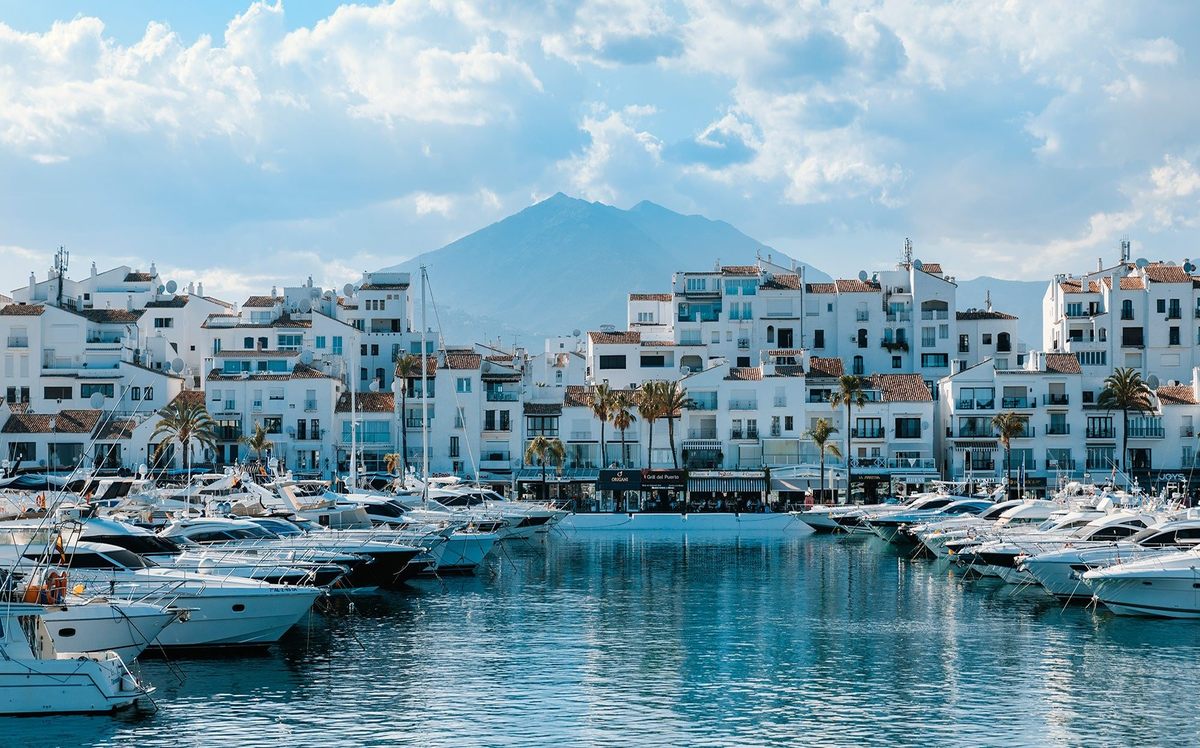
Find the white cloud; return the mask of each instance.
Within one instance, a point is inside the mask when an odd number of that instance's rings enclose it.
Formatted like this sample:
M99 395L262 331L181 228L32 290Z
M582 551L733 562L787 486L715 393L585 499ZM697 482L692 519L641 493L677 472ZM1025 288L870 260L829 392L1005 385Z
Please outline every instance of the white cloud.
M1151 40L1142 40L1132 43L1130 47L1129 57L1144 64L1173 66L1177 64L1182 54L1182 50L1176 42L1166 36Z
M455 199L449 195L438 195L421 192L413 196L414 210L418 216L424 216L435 213L439 214L445 217L449 217L455 206Z
M654 112L653 107L631 106L619 111L612 111L599 104L582 121L580 128L590 136L590 141L583 151L559 162L558 167L568 178L573 188L586 198L612 203L618 201L626 185L643 190L647 184L643 181L638 185L638 176L654 170L661 162L662 142L650 132L637 129L637 120Z

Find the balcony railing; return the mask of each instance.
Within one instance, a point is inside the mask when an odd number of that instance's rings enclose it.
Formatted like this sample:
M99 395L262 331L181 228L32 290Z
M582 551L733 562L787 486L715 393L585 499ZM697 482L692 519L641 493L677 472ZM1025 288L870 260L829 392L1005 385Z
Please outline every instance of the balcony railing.
M316 399L305 399L304 410L307 412L313 412L317 410L317 403Z
M752 410L757 410L757 400L729 400L729 410L745 411Z
M422 428L422 419L418 417L409 417L404 419L405 427L408 428ZM431 415L428 420L431 426L434 419Z
M713 440L717 438L716 428L707 429L703 428L693 428L688 430L688 438L698 440L702 439L709 440Z
M856 321L860 322L869 320L869 312L861 310L856 310Z
M911 320L911 312L907 311L902 311L898 312L888 312L885 319L889 322L906 322Z
M787 397L774 397L774 407L787 407Z
M967 469L974 472L984 471L983 472L993 471L995 468L995 461L983 461L977 462L973 461L966 466Z
M490 402L514 402L518 400L518 393L514 391L502 390L488 390L486 394L486 400Z
M1180 434L1181 438L1194 438L1195 434L1195 430L1194 427L1188 426L1180 426Z
M743 430L734 428L735 429L731 429L730 435L731 440L756 440L759 436L756 428Z
M573 440L588 440L592 438L592 434L590 430L584 430L578 431L574 430L570 432L570 438Z
M957 438L995 438L995 432L989 428L960 428L958 433Z
M974 399L961 399L957 401L956 410L973 410L975 406Z
M1103 426L1089 426L1086 428L1085 437L1089 439L1111 439L1115 438L1115 428L1111 425L1105 425Z
M1046 469L1050 471L1074 471L1076 468L1076 461L1072 459L1070 460L1061 459L1059 460L1047 459L1046 465Z
M1161 426L1130 426L1128 433L1128 438L1164 438L1165 434L1165 429Z
M511 431L511 425L507 423L502 423L498 425L494 423L484 425L483 431L488 432L507 433Z
M884 429L881 427L854 427L852 431L853 438L880 439L884 437Z
M907 340L898 339L894 340L889 338L885 338L881 340L881 347L891 352L899 350L907 352L910 349Z
M1070 435L1070 425L1065 423L1049 423L1046 428L1046 435Z
M511 458L509 452L484 452L481 456L481 461L490 463L501 462L505 463L509 462Z
M1029 398L1025 397L1004 397L1002 400L1002 409L1023 409L1037 406L1035 400L1031 406Z
M28 348L28 337L13 337L11 336L7 338L7 344L9 348Z
M1121 320L1134 320L1134 314L1132 310L1122 310L1120 317Z
M1066 394L1048 394L1043 396L1043 402L1045 405L1060 406L1064 406L1069 404L1069 396Z
M717 402L715 397L711 398L699 398L692 397L690 407L692 410L703 411L715 411L717 408Z
M921 320L948 320L948 310L922 310L921 315Z
M559 428L545 428L543 429L529 429L527 435L531 439L536 436L553 437L559 437Z
M749 340L743 339L739 339L737 342L737 346L739 350L748 350L750 346Z

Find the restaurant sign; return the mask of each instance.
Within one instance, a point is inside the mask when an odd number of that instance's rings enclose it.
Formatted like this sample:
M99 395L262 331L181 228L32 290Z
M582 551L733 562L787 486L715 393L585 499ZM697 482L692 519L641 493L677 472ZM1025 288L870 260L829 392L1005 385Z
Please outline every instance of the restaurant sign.
M601 469L598 474L597 489L617 491L640 490L642 486L642 471L635 469Z
M687 470L679 470L670 469L666 470L642 470L642 486L646 489L682 489L686 486L688 475Z

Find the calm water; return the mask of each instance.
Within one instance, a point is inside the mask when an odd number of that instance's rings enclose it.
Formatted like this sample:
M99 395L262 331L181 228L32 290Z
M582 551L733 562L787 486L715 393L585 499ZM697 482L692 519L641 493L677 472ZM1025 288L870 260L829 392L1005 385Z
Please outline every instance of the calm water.
M159 712L103 717L0 719L7 745L352 745L408 743L427 745L649 745L847 745L1200 744L1200 627L1194 623L1127 619L1059 605L1035 589L1022 591L988 580L963 580L946 568L889 553L877 540L780 534L749 537L722 534L655 536L612 533L552 537L541 548L510 546L476 578L422 583L408 593L342 598L289 634L283 645L262 656L199 660L142 663L143 676L158 686Z

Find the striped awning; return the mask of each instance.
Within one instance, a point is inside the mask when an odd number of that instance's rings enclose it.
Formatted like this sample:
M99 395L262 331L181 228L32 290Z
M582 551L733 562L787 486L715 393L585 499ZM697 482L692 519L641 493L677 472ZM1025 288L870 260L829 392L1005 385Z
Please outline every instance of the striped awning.
M700 478L688 478L688 492L733 493L737 492L750 493L764 493L767 489L765 477L702 477Z
M962 440L957 440L952 448L957 451L973 451L977 450L988 451L994 451L999 449L999 442L992 440L978 440L974 441Z
M720 440L700 439L687 439L682 441L682 449L695 450L721 451L723 445Z

